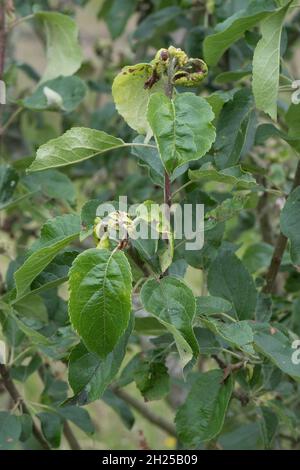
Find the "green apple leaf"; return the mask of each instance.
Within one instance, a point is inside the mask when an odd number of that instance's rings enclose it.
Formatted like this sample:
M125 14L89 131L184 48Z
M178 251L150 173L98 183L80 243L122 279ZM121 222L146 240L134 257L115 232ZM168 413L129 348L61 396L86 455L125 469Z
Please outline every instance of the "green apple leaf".
M117 109L119 113L124 119L130 127L137 131L140 134L149 134L151 131L147 118L147 109L150 96L154 93L160 91L162 92L164 88L163 80L161 79L150 88L145 88L144 86L146 82L151 76L154 70L151 64L142 63L131 66L124 67L114 80L112 87L113 98Z
M127 145L120 139L112 136L104 132L87 128L72 128L60 137L51 140L39 147L35 159L29 168L28 172L38 171L56 167L60 167L80 162L106 152Z
M198 345L193 331L192 324L196 307L195 298L192 292L184 282L174 277L168 276L158 281L151 279L144 284L141 293L141 299L145 309L150 313L170 331L174 337L181 359L183 368L199 352Z
M223 54L232 44L242 37L244 33L257 25L257 23L266 17L276 9L276 3L272 0L254 0L249 3L247 8L238 11L221 23L216 26L214 34L207 36L204 42L204 57L208 65L216 65Z
M105 358L115 347L121 336L125 331L129 323L131 308L131 302L132 278L130 266L124 253L120 251L115 252L93 248L85 251L76 258L70 271L69 288L70 286L69 311L70 318L74 328L82 339L89 351L95 353L101 358Z
M262 37L258 43L255 50L253 60L253 91L255 98L256 106L261 110L268 114L273 120L277 120L277 102L279 86L280 60L280 52L281 38L284 19L291 2L292 1L268 17L262 22L261 29Z
M41 11L34 14L35 18L41 21L45 30L47 43L46 59L47 65L42 78L43 82L50 80L59 76L68 76L73 74L80 68L82 61L82 52L78 42L78 29L73 19L66 15L56 12L45 12Z
M233 389L233 381L231 375L223 384L223 371L218 369L204 373L200 373L196 378L187 399L177 412L175 421L178 434L181 443L189 448L197 448L203 442L211 440L217 436L222 429L224 422L226 413Z
M175 98L171 100L162 93L155 93L150 97L147 116L157 144L161 158L166 170L170 174L178 167L187 163L193 160L197 160L207 153L215 139L215 129L212 123L214 118L214 114L208 102L203 98L196 96L192 93L186 93L178 94Z

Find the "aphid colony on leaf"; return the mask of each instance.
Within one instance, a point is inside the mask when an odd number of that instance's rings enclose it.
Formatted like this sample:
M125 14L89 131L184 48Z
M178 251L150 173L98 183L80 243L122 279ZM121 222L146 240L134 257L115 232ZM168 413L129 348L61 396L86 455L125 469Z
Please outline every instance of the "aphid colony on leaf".
M149 63L141 63L123 67L122 71L115 77L112 87L112 93L116 107L119 113L125 120L129 126L141 135L146 135L146 143L151 137L153 132L150 127L147 115L147 112L150 96L155 93L166 93L167 88L169 95L170 86L198 87L207 75L208 71L208 67L204 61L198 58L191 58L181 49L170 46L168 49L164 48L159 50L156 54L153 60Z
M132 215L120 210L114 210L108 213L108 215L102 218L98 216L94 219L93 235L96 247L100 249L111 249L117 244L118 249L123 249L128 244L130 240L135 239L140 237L146 239L151 235L155 239L159 239L160 235L164 239L169 239L171 234L169 221L165 214L163 209L153 202L149 200L138 206Z
M189 58L185 52L179 48L175 48L174 46L171 46L167 49L160 49L156 54L154 59L151 63L153 70L152 74L145 83L145 88L150 88L161 78L164 73L167 73L171 62L173 62L173 74L171 78L172 83L175 85L190 87L194 87L199 85L207 74L208 70L206 63L202 60L197 58Z
M127 213L117 210L108 214L108 216L102 219L97 216L94 222L94 226L93 233L97 248L105 249L103 248L109 249L111 240L119 242L124 240L128 238L128 233L133 225L133 221L128 217Z

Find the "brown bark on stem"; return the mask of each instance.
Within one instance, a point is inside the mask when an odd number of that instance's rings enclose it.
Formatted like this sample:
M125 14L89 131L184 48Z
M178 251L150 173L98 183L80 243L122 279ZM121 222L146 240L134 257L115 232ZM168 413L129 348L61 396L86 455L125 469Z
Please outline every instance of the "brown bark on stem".
M280 267L282 260L283 255L286 248L288 239L285 235L281 232L276 243L270 265L266 275L266 283L263 289L263 293L268 294L272 293L274 290L276 280ZM293 183L292 192L296 187L300 186L300 162L299 160L297 167Z
M168 73L168 77L165 89L165 93L168 98L172 100L174 88L172 81L174 70L176 64L173 59L170 64L169 66ZM170 207L172 203L171 196L171 182L169 174L165 170L164 179L165 177L164 188L164 203L166 204Z
M81 450L81 448L72 430L67 421L65 421L64 424L64 435L69 445L71 450Z
M71 450L81 450L81 449L80 445L67 421L64 422L63 431L64 435L69 445ZM49 366L44 364L38 369L39 376L42 382L44 383L44 370Z
M115 387L111 387L113 392L120 398L126 402L131 406L145 418L150 422L158 427L170 435L176 437L176 430L174 425L166 420L162 417L157 415L150 410L147 406L140 401L133 397L125 391L121 389Z
M30 415L30 412L27 406L11 378L9 373L9 369L3 364L0 364L0 374L2 378L2 382L6 390L10 396L13 401L15 405L19 406L23 414L27 414ZM33 434L44 450L51 450L51 449L48 443L44 438L40 430L36 424L33 419Z

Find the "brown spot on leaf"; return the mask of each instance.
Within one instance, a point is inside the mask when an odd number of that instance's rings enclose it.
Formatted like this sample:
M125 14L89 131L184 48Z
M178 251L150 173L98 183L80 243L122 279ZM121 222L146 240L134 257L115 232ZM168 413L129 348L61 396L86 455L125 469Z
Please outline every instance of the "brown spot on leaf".
M151 76L149 78L145 83L144 85L144 89L151 89L157 81L159 81L160 78L156 71L157 70L153 70L153 72Z

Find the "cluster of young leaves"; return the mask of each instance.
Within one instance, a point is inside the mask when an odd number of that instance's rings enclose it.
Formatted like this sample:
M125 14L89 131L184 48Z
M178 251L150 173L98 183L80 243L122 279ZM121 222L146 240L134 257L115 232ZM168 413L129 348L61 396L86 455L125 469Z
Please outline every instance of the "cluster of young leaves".
M99 398L113 408L130 430L135 420L131 409L117 393L133 381L146 401L172 398L173 388L179 387L184 397L176 408L175 422L178 447L200 449L215 445L225 449L285 447L289 441L298 445L299 407L296 398L299 391L300 364L292 344L299 334L299 263L300 255L299 222L300 188L291 183L300 150L300 125L298 105L289 105L290 94L280 94L282 86L292 82L284 62L292 59L299 15L292 1L257 0L238 2L105 1L97 16L105 22L114 40L123 34L133 13L141 18L131 37L133 51L146 62L133 65L131 57L109 65L102 45L98 57L108 69L99 82L84 61L72 12L53 12L47 1L40 2L40 8L32 9L31 2L15 2L17 16L33 15L34 28L45 35L47 66L41 76L27 64L9 61L5 71L9 97L17 73L26 73L35 83L30 93L26 90L5 109L2 132L15 105L23 114L4 134L3 163L0 168L0 209L5 211L6 228L17 247L17 255L8 266L0 304L2 333L9 350L9 374L16 383L25 382L37 372L44 384L39 405L32 404L33 414L4 411L0 413L0 448L33 447L32 425L39 420L42 433L51 448L59 447L65 423L69 420L90 435L94 426L85 406ZM185 243L174 240L173 227L157 226L160 235L158 240L128 240L120 246L112 240L96 246L92 237L98 204L128 193L130 203L161 202L168 178L173 187L172 201L182 204L205 204L204 245L201 250L185 250ZM203 57L210 69L207 79L190 90L176 85L176 74L169 77L173 58L178 73L186 72L186 63L177 49L168 47L174 42L173 32L182 27L187 31L181 45L188 60ZM281 262L278 285L266 290L265 278L274 250L274 242L280 230L289 241ZM282 200L289 195L277 223L270 224L268 213L270 205ZM111 102L90 113L90 101L113 94L116 110ZM57 366L63 371L68 364L68 384L54 372ZM62 120L58 131L47 118L48 112ZM159 64L148 52L154 45L159 51ZM14 129L22 129L22 144L15 141ZM173 358L180 373L177 377L169 364ZM146 336L150 347L143 347ZM8 159L12 147L14 160ZM68 282L68 297L63 293Z

